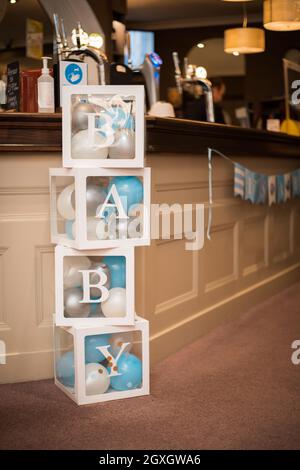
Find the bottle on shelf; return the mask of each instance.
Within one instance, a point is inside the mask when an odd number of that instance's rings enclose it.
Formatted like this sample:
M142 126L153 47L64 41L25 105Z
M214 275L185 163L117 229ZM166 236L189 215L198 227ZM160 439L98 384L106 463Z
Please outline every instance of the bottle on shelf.
M43 63L42 73L38 80L38 113L55 113L54 88L54 78L50 75L50 71L48 67L48 60L51 60L51 57L42 57Z

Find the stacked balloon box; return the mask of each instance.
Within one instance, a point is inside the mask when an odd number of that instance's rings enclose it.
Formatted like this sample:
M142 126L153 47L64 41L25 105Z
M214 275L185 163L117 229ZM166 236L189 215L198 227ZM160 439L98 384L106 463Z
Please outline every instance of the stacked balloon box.
M55 255L55 384L79 405L142 395L149 393L149 338L148 321L137 316L135 312L134 246L150 245L150 169L144 167L144 91L142 86L74 86L63 89L63 168L50 169L51 229L51 241L56 244Z
M79 405L132 397L149 394L149 338L148 321L138 317L133 326L93 326L55 327L55 384Z
M77 86L75 91L73 87L65 87L63 98L63 166L73 168L77 167L86 168L98 168L102 167L109 168L142 168L144 164L144 91L143 86Z
M57 245L55 251L56 312L56 325L64 326L80 325L84 319L87 325L133 325L135 316L134 299L134 247L125 247L101 250L77 250Z
M80 168L70 169L62 168L50 169L51 221L51 232L52 242L79 249L97 249L125 246L150 245L150 168L134 169L114 169L92 168L88 169Z

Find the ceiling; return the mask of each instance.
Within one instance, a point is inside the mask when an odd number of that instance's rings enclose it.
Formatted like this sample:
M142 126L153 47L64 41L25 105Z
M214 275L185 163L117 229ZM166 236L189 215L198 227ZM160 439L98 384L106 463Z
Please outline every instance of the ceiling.
M16 47L24 45L24 41L26 28L26 19L31 18L43 22L44 26L44 36L52 38L52 28L51 23L47 15L38 3L38 0L31 0L19 1L15 4L9 4L7 0L5 0L7 4L5 14L1 22L0 33L0 41L1 47L5 47L11 42L13 47ZM0 4L4 1L0 0Z
M242 2L231 2L219 0L186 0L182 1L178 0L127 0L128 6L128 14L125 19L130 23L130 27L138 27L148 29L159 29L175 27L196 26L224 24L233 24L237 22L241 22L243 11L243 6ZM256 21L260 20L262 15L262 0L254 0L245 2L248 14L249 20Z
M153 29L176 28L192 26L203 26L223 24L231 24L240 23L242 18L242 3L238 2L227 2L219 0L127 0L128 4L128 15L125 17L129 27L145 29ZM44 35L48 40L52 41L52 28L51 23L45 12L40 5L38 0L20 0L14 5L9 4L8 0L0 0L0 10L2 5L6 10L3 18L1 22L0 35L0 49L6 48L9 43L13 48L24 44L26 25L26 18L32 18L44 22ZM262 9L262 0L252 0L247 3L247 8L249 20L256 21L261 19ZM74 4L77 0L73 0Z

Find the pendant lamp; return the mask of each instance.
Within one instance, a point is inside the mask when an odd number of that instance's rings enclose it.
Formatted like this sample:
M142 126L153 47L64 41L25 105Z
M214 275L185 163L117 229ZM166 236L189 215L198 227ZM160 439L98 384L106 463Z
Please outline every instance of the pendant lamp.
M264 0L263 9L263 20L264 26L267 30L278 31L287 31L300 30L300 0Z
M265 34L263 29L250 27L247 26L248 20L247 21L246 7L243 3L244 15L243 26L239 28L233 28L225 30L224 41L224 49L226 53L235 54L235 55L242 54L247 54L263 52L265 49ZM230 0L223 0L228 1Z

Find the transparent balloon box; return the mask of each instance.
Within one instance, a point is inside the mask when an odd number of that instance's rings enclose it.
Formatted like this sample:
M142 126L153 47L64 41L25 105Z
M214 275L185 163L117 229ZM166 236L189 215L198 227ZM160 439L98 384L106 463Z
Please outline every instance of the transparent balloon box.
M134 247L115 248L102 250L77 250L58 245L55 249L55 300L56 304L55 323L60 326L70 326L80 324L101 326L108 325L134 325L135 312L134 305L135 292L134 271Z
M50 180L50 208L51 242L78 249L99 249L126 246L150 245L150 209L151 173L150 168L134 169L76 168L73 169L53 168L49 170Z
M54 366L55 383L62 391L79 405L87 404L140 396L149 394L149 325L147 320L137 317L134 326L97 326L75 325L71 327L54 326L55 355Z
M119 86L80 86L64 87L63 92L63 166L69 168L79 167L83 168L98 167L111 168L140 168L144 166L144 89L143 85Z

